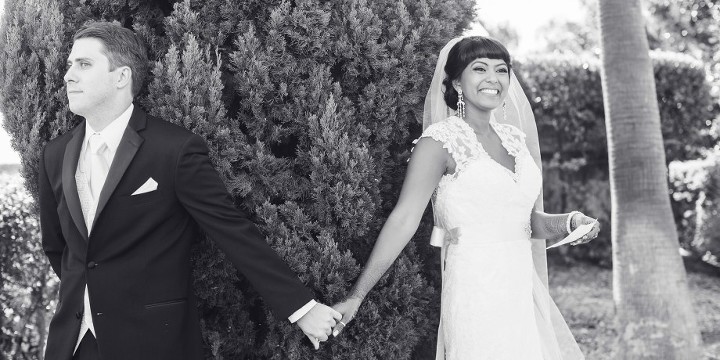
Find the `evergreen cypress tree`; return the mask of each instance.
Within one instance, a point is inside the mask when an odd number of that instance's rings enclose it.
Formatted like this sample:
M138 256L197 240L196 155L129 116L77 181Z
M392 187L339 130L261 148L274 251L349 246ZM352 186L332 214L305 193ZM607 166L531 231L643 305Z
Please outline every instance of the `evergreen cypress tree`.
M28 186L35 195L37 158L44 143L79 122L68 111L62 82L63 66L73 31L88 18L115 20L141 34L148 41L154 61L151 83L135 102L152 114L181 125L206 138L212 158L236 204L260 226L270 244L313 291L319 301L331 304L342 299L359 273L384 220L397 198L412 139L419 136L423 102L439 49L472 21L474 1L392 1L388 0L278 1L183 0L175 3L114 0L86 2L70 0L54 6L52 0L8 1L1 31L3 95L0 104L16 146L21 149ZM250 286L205 238L195 250L195 287L200 303L204 336L211 358L330 359L420 359L433 350L438 314L437 272L424 270L423 265L434 266L437 253L427 249L425 233L417 249L412 243L368 297L352 325L337 339L332 339L315 352L297 327L273 316ZM37 27L35 18L42 19L53 26ZM41 81L45 88L30 85Z
M68 109L63 82L67 44L65 33L64 17L55 1L47 0L30 0L28 1L6 1L0 32L0 110L5 117L4 127L11 136L12 146L20 155L25 186L34 197L37 193L37 183L38 167L42 148L49 138L65 132L75 124Z

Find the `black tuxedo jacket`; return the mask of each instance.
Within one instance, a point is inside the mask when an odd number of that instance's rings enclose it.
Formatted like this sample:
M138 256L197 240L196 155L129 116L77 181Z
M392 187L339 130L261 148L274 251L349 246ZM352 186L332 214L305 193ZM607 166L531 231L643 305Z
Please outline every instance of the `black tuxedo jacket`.
M43 246L53 269L61 280L58 306L50 325L46 353L46 360L70 360L77 340L82 315L84 289L87 282L99 350L103 360L202 359L202 342L191 277L190 250L202 230L220 247L230 261L246 276L279 318L285 319L313 298L312 294L267 244L258 229L237 210L208 157L208 149L201 138L185 129L146 114L136 106L113 161L100 197L93 228L88 235L76 187L75 175L85 131L84 123L47 144L40 166L39 188ZM130 195L151 177L158 183L158 190L138 195Z

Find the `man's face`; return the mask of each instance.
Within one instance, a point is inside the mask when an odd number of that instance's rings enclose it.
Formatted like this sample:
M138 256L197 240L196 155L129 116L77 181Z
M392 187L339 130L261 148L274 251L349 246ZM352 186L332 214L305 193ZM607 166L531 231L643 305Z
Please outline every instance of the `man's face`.
M75 41L67 62L67 71L64 77L70 109L75 114L86 117L101 113L110 102L108 101L117 95L118 69L111 71L109 59L103 54L104 44L97 38L82 38Z

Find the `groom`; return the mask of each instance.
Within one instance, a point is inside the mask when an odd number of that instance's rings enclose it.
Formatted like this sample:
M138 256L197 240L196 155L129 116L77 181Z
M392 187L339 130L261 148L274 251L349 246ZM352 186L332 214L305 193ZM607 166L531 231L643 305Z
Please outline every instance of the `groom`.
M277 316L296 323L317 347L327 336L341 315L330 308L313 300L313 295L268 245L256 227L236 208L208 157L208 149L201 138L185 129L149 115L133 105L133 100L142 87L148 70L146 50L135 34L116 23L94 22L86 25L75 34L65 79L70 110L86 119L79 126L47 144L40 165L39 187L43 247L55 272L61 280L59 300L49 331L46 353L46 360L94 359L115 360L203 359L202 342L190 268L190 248L203 230L253 285Z

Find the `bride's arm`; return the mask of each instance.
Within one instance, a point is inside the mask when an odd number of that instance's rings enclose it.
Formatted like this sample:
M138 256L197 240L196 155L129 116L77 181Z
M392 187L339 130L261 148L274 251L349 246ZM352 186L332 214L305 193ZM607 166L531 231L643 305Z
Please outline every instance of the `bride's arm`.
M551 240L561 238L567 235L566 224L569 214L570 213L562 214L549 214L538 210L534 210L531 216L531 224L532 238L543 239L549 239Z
M345 324L352 319L360 304L367 294L374 286L393 263L415 233L432 194L452 160L447 150L443 148L442 144L430 138L421 138L413 151L399 198L394 208L385 223L378 237L365 267L355 284L349 298L333 307L344 315L342 320Z
M423 138L418 141L412 154L398 201L385 223L377 239L364 270L352 289L351 296L363 299L396 259L415 233L432 194L446 170L448 161L450 157L447 150L443 149L442 144L429 138Z

